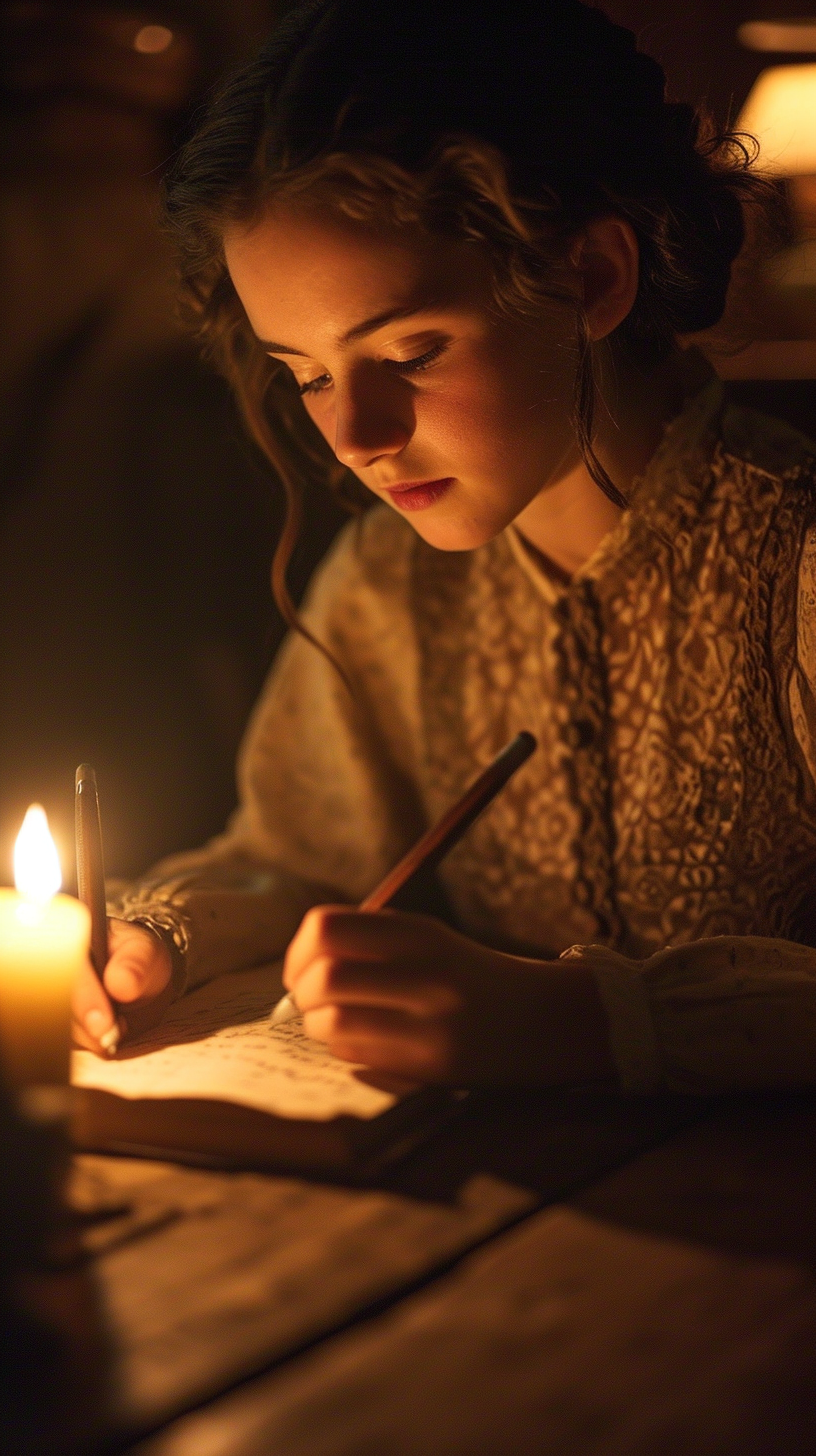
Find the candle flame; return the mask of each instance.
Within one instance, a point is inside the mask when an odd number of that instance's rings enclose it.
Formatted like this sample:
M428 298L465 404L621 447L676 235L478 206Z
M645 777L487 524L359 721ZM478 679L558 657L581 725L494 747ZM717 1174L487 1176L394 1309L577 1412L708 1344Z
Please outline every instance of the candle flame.
M17 890L30 900L44 905L61 887L61 871L56 847L49 831L46 813L41 805L35 804L29 807L16 841L14 851L14 875Z

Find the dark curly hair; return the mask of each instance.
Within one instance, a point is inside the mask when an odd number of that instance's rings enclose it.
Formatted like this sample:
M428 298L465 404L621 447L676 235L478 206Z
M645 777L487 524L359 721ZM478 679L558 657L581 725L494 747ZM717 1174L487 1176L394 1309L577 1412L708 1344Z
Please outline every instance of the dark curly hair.
M661 362L679 336L709 328L722 317L732 265L744 240L743 203L768 197L768 186L751 168L751 140L721 131L687 105L666 102L663 68L637 49L633 34L576 0L408 0L307 0L287 16L256 59L225 84L166 178L166 211L180 256L184 296L203 344L234 384L251 434L275 467L288 494L288 518L273 562L273 588L285 619L299 625L286 586L286 567L299 529L301 472L318 462L336 489L349 494L349 473L336 463L311 424L284 367L269 359L256 341L225 267L222 237L232 223L252 220L271 196L309 192L352 216L421 222L429 229L483 242L492 260L496 298L503 308L533 311L543 297L560 296L553 280L575 234L594 217L615 214L629 221L639 241L640 271L636 304L609 341L644 369ZM574 427L584 459L595 481L618 504L626 503L593 452L594 357L583 315L576 304Z

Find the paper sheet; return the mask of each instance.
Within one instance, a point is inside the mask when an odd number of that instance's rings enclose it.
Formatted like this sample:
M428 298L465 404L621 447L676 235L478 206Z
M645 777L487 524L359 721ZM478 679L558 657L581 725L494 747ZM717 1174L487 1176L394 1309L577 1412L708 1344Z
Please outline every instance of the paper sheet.
M87 1051L74 1051L72 1062L72 1080L75 1085L97 1088L131 1098L191 1097L225 1100L289 1118L327 1120L345 1113L368 1120L391 1108L397 1097L359 1079L354 1065L338 1060L304 1034L300 1019L272 1027L269 1014L280 993L280 979L274 968L267 967L218 979L184 998L171 1008L161 1027L124 1046L116 1060L106 1061Z

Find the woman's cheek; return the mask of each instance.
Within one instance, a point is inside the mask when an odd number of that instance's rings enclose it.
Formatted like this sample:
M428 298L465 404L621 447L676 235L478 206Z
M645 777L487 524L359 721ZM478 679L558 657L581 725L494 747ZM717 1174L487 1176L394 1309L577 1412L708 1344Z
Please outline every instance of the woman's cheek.
M336 420L334 407L329 399L322 399L321 394L307 395L302 396L302 402L306 413L312 423L319 431L333 453L336 439Z

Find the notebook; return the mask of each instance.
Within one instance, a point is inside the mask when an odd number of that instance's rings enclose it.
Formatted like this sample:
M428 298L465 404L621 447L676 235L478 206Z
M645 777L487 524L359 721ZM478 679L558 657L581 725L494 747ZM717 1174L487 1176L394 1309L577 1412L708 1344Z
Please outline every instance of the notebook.
M115 1060L104 1060L87 1051L74 1051L72 1062L73 1103L72 1140L78 1150L143 1156L217 1168L294 1171L364 1176L378 1166L402 1156L443 1119L454 1113L461 1099L444 1089L418 1089L374 1076L361 1067L340 1060L306 1036L300 1018L273 1027L269 1018L281 991L280 966L269 966L220 978L196 990L172 1006L160 1027L124 1044Z

